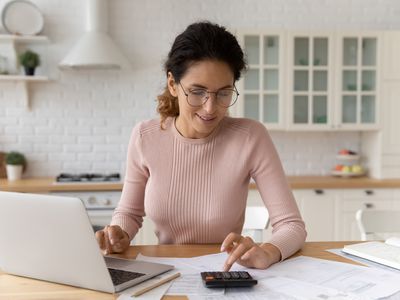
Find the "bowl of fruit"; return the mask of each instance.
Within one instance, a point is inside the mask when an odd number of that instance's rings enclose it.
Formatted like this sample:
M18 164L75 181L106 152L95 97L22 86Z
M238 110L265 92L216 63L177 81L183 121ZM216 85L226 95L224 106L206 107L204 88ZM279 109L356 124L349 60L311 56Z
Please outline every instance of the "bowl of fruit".
M335 176L346 177L353 177L362 176L366 174L366 170L360 163L360 157L357 152L347 149L343 149L338 152L336 159L340 162L332 169L331 174Z

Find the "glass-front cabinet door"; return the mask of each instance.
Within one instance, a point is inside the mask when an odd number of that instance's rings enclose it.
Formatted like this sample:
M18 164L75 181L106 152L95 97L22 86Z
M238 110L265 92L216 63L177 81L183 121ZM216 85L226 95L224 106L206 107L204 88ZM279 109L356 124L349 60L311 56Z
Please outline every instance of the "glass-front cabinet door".
M289 107L288 114L289 128L294 129L318 129L325 130L331 127L332 121L332 91L331 83L332 81L332 39L330 35L291 34L289 38L289 82L287 87L290 91L289 96Z
M239 115L248 118L254 119L263 123L270 129L284 129L284 122L283 118L284 108L283 103L284 99L282 91L283 87L283 67L282 63L284 58L282 45L283 41L281 33L263 33L261 34L242 34L241 41L247 60L248 68L238 86L240 95L237 109Z
M378 37L372 35L368 36L350 35L340 37L340 48L338 52L340 64L339 77L337 89L339 91L338 108L337 106L338 116L338 123L341 128L346 129L372 129L377 127L378 107L377 98L378 100L378 71Z

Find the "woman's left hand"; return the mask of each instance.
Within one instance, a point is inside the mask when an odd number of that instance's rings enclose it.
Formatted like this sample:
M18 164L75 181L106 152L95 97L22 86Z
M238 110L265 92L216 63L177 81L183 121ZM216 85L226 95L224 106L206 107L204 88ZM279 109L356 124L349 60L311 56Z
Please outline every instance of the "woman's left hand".
M226 237L221 246L221 251L226 251L229 255L224 265L224 271L229 271L233 264L236 262L243 266L251 268L263 269L267 268L274 263L279 261L281 256L280 250L275 246L271 244L265 244L259 245L254 242L250 237L244 237L239 234L232 232Z

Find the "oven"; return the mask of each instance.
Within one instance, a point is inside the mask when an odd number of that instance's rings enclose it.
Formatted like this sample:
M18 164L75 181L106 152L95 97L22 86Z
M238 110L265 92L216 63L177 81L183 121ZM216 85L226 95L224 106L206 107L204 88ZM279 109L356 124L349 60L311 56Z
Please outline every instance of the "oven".
M51 194L69 197L75 197L81 199L85 206L94 231L97 231L110 224L114 210L117 206L121 196L122 192L117 190L101 191L95 189L88 191L73 191L51 192ZM102 174L94 173L86 173L78 174L62 173L56 177L56 181L52 184L68 186L69 184L76 185L81 185L90 184L94 187L97 183L103 186L111 183L122 182L119 173ZM135 237L131 244L158 244L158 238L154 235L155 227L152 221L145 217L143 221L143 225Z

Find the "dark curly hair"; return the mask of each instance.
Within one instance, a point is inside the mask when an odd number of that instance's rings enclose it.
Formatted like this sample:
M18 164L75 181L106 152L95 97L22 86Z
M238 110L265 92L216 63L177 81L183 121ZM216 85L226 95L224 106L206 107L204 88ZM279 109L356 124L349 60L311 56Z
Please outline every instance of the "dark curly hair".
M243 52L237 40L234 35L227 31L225 27L206 21L191 24L180 34L176 37L164 65L164 69L167 76L170 71L173 76L175 81L179 83L189 67L195 62L206 60L217 60L227 63L233 73L235 82L239 79L242 71L246 68L246 64ZM179 116L179 108L177 98L171 95L167 86L163 93L157 97L158 103L157 110L161 117L161 128L166 118L171 117Z

